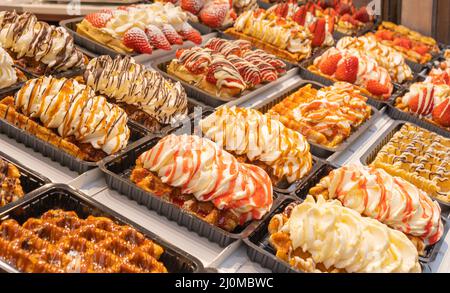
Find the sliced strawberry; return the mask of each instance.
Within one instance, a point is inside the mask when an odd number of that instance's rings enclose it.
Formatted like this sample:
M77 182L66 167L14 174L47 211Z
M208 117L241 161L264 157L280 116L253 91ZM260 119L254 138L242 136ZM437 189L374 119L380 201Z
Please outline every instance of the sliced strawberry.
M160 49L167 50L171 50L171 46L169 42L162 31L156 26L154 25L148 25L146 28L145 32L151 45L155 48Z
M97 12L99 13L93 13L86 15L85 19L95 27L98 28L102 28L106 26L107 22L111 19L112 15L107 13Z
M186 39L198 45L202 43L202 39L201 34L186 22L182 25L182 26L180 30L177 31L180 36L184 39Z
M216 28L222 26L223 23L230 8L229 8L228 4L221 3L217 4L212 3L214 4L208 5L206 5L200 12L199 17L202 22L206 25L212 28Z
M375 33L376 37L380 40L386 40L393 41L394 39L394 32L387 30L380 30Z
M140 53L151 54L152 52L152 48L147 37L147 36L143 30L139 28L135 27L134 27L125 32L124 36L123 37L123 41L124 45Z
M179 45L183 44L183 38L178 34L174 28L174 27L169 24L163 24L161 30L166 38L169 42L170 44L175 45Z
M355 14L353 17L354 19L363 23L366 23L370 22L370 16L367 11L366 7L361 7Z
M427 116L425 115L429 115L432 111L434 107L434 87L431 88L431 92L429 93L428 94L429 89L430 88L426 87L422 89L423 93L423 95L422 99L419 94L409 99L408 104L409 107L411 111L417 114ZM424 98L423 97L428 97L428 99Z
M433 119L439 124L445 127L450 127L450 98L447 98L433 110L432 115Z
M390 88L386 85L381 84L379 81L375 80L369 80L366 85L366 89L371 93L376 96L384 96L389 94Z
M320 71L325 74L331 76L336 72L338 63L341 59L343 57L339 54L335 54L330 56L321 62L319 66Z
M300 25L304 26L306 21L306 17L307 13L306 8L305 6L301 6L298 10L293 16L293 20L296 22Z
M413 50L421 55L426 55L429 51L428 47L424 45L417 45L412 48L412 50Z
M197 15L203 7L205 3L205 1L203 0L181 0L180 3L180 5L182 9L191 13L195 15Z
M213 64L209 69L206 76L206 81L208 81L209 83L216 84L217 82L217 78L216 80L214 73L215 75L215 70L216 68Z
M277 16L281 17L286 18L287 15L289 11L289 7L288 3L279 3L281 4L277 4L275 9L274 12Z
M437 72L433 71L429 74L429 78L431 78L432 83L436 85L450 85L450 76L448 72L447 71Z
M126 10L128 10L128 6L120 6L115 9L120 10L128 11Z
M408 50L412 48L412 43L410 39L402 37L397 37L399 38L394 39L393 44L397 46L399 46L408 49Z
M335 22L335 18L331 16L329 16L328 18L327 16L328 32L332 33L334 32Z
M358 72L359 62L358 58L354 56L350 56L345 59L342 63L338 65L335 75L336 78L341 81L345 81L353 84L356 81Z
M324 18L320 18L314 23L310 26L310 30L313 35L312 46L315 47L320 47L323 43L325 39L326 33L326 21Z
M334 17L338 15L337 14L336 10L330 7L331 8L327 8L324 10L324 14L327 15Z

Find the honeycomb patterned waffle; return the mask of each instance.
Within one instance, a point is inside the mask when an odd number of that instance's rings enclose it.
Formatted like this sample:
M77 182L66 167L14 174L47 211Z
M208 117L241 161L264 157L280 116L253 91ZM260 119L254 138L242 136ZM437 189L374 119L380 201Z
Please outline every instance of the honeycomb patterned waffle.
M45 213L39 218L30 218L22 225L11 219L3 221L0 226L0 258L22 272L35 272L60 273L69 272L92 273L162 273L167 271L164 265L158 260L165 250L134 229L128 226L115 224L111 219L91 216L85 219L80 219L74 211L50 210Z
M421 128L410 124L405 124L378 153L375 159L372 163L375 167L384 169L393 176L398 176L410 182L434 197L446 203L450 203L450 159L449 155L450 145L450 140Z

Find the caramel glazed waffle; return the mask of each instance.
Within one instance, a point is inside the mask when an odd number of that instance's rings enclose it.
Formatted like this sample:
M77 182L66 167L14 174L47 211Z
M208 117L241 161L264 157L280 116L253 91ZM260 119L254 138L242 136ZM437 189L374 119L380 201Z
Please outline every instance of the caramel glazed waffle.
M39 218L30 218L22 225L11 219L2 222L0 226L0 258L16 268L22 272L37 273L60 273L69 272L92 273L162 273L167 272L166 266L158 260L164 252L163 248L151 241L131 227L116 224L110 219L103 217L96 217L90 216L85 219L80 219L74 211L50 210L45 213Z

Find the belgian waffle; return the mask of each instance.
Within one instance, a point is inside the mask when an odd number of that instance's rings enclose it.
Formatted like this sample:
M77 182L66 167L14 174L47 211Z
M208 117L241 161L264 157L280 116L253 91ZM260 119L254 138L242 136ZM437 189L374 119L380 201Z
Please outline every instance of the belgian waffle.
M450 140L421 128L410 124L405 124L378 153L375 159L372 163L375 167L383 169L392 175L401 177L425 191L433 197L445 202L450 203L450 159L449 155L450 145Z
M158 196L171 203L193 214L207 222L228 231L232 231L239 225L239 219L230 211L217 209L211 202L200 202L192 194L182 194L180 188L173 187L162 182L158 176L144 167L142 161L137 160L137 165L133 170L130 179L138 186L146 191Z
M11 219L2 222L0 226L0 257L5 261L23 272L42 272L57 273L70 272L93 273L162 273L167 271L163 263L158 260L165 250L131 227L118 225L108 218L90 216L85 219L80 219L74 211L50 210L45 213L39 218L30 218L22 225Z
M17 167L12 164L5 161L0 158L0 207L15 201L24 196L24 192L21 185L20 178L20 173Z
M366 98L362 96L349 84L339 83L339 90L336 86L320 89L324 96L318 95L319 91L313 88L310 84L303 87L276 105L268 112L276 118L280 120L284 125L303 134L308 140L321 145L329 147L335 147L340 144L351 135L351 132L358 127L371 116L371 107L365 103ZM340 105L336 108L336 101ZM351 99L344 99L345 96Z

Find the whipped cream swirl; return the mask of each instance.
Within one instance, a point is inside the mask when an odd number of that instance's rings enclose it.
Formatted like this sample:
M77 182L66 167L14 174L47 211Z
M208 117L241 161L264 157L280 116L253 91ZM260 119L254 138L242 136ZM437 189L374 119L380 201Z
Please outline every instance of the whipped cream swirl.
M234 107L230 108L224 106L206 118L200 121L200 126L205 136L211 139L226 150L238 155L246 155L250 161L254 161L258 160L270 166L274 175L280 178L286 177L289 182L293 182L304 177L311 170L312 164L312 159L308 142L301 134L286 127L279 121L252 109L238 108Z
M157 173L163 182L169 185L181 188L182 194L192 194L200 201L210 201L220 210L229 210L238 216L241 224L254 219L259 219L270 210L273 194L271 180L265 171L254 165L239 163L232 155L221 149L211 140L190 135L177 136L172 134L163 138L150 150L142 154L139 159L143 162L143 167Z
M180 82L171 82L155 71L146 69L143 65L136 64L134 59L128 56L126 57L117 56L114 60L109 56L105 55L92 59L89 63L84 74L84 78L87 85L91 86L94 90L109 97L117 102L129 104L135 106L160 122L165 124L169 124L183 118L187 115L187 96Z
M14 63L12 59L9 55L4 49L0 47L0 89L8 87L15 84L16 83L18 78L17 77L15 68L13 67Z
M28 117L39 119L44 126L49 129L55 129L62 138L74 136L77 141L81 143L89 143L96 149L101 149L107 154L113 154L126 147L130 134L127 124L127 115L122 109L115 105L108 103L104 97L95 95L94 91L90 87L80 84L75 80L66 78L58 79L49 76L30 80L15 94L15 108Z
M72 36L63 28L54 26L37 20L36 16L26 12L20 15L15 12L3 11L0 14L0 43L2 47L16 54L15 59L19 59L23 57L28 57L47 66L48 69L55 71L63 71L71 69L84 67L84 56L75 46Z
M376 220L362 216L355 211L342 206L338 200L326 201L320 196L316 203L312 196L308 196L304 202L294 207L287 222L281 227L280 231L288 233L291 240L293 250L299 248L311 254L311 258L306 260L295 256L293 261L301 263L300 267L305 267L312 271L318 271L314 265L321 263L327 268L343 269L347 272L352 273L416 273L421 271L420 265L418 261L418 253L413 243L401 232L392 229Z
M419 237L424 240L426 244L433 244L440 240L443 233L443 225L441 219L441 211L439 205L434 201L423 191L401 178L391 176L382 169L378 169L359 165L350 165L334 170L326 177L321 180L320 185L328 189L329 197L341 201L343 205L356 211L363 215L376 219L395 229L403 232L407 234Z

